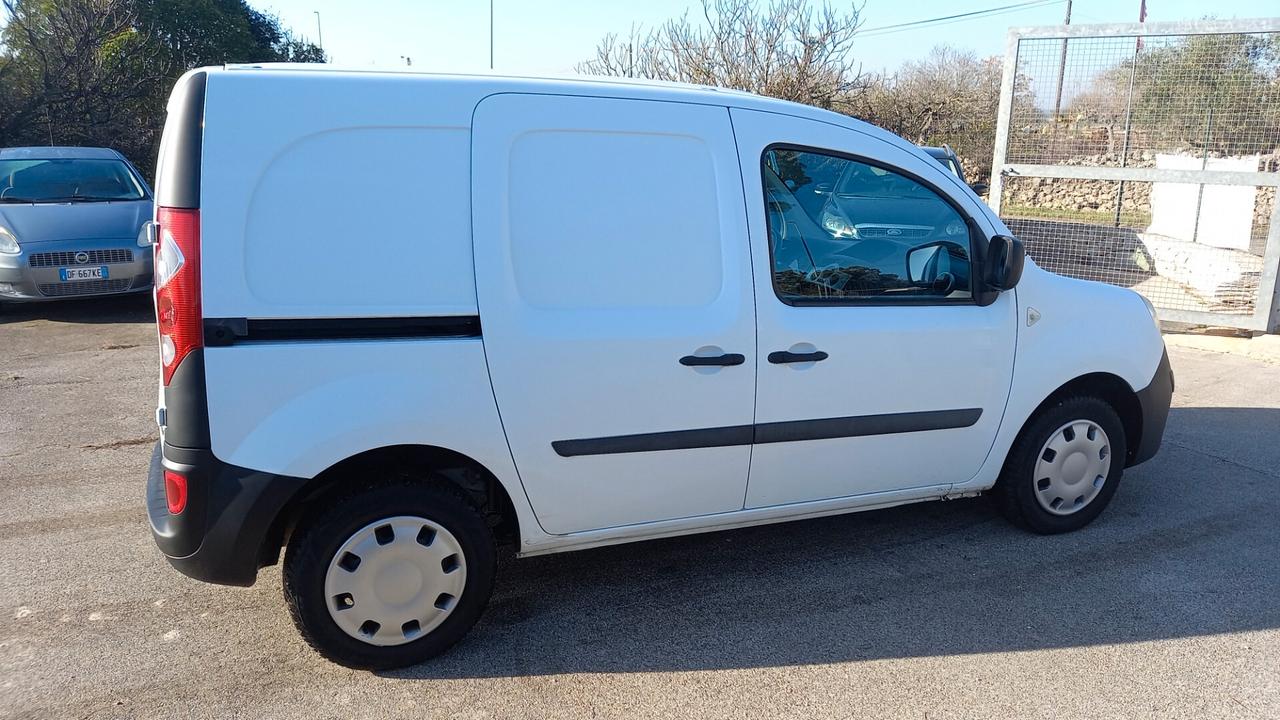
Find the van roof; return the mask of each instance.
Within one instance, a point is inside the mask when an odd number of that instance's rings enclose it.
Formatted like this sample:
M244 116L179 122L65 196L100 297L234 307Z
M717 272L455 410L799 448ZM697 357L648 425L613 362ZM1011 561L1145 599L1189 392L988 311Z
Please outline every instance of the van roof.
M582 84L597 87L601 85L613 85L623 87L639 87L735 94L748 97L762 97L752 93L735 89L681 82L616 76L566 75L523 75L488 72L436 72L417 70L408 67L402 68L361 67L314 63L240 63L223 65L223 69L232 71L279 70L348 74L367 73L418 76L425 78L473 79L479 81L509 81L515 83L533 83Z
M694 102L774 112L816 120L855 129L895 145L917 152L916 146L889 132L851 116L795 102L773 98L735 89L676 82L606 76L529 76L488 73L432 73L409 68L365 68L313 63L257 63L253 64L228 64L218 68L204 68L210 72L250 72L304 74L317 78L369 74L420 79L425 82L474 84L499 92L525 92L593 95L614 94L645 99Z

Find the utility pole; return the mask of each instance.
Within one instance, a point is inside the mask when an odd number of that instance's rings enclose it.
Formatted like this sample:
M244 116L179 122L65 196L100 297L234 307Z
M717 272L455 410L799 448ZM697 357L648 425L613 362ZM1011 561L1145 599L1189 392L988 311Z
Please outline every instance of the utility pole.
M1062 41L1060 60L1053 119L1055 124L1059 121L1060 117L1065 71L1065 67L1067 59L1068 39L1064 37ZM1069 25L1071 21L1072 7L1072 0L1067 0L1064 24Z
M321 19L319 11L313 11L316 17L317 28L318 44L323 54L324 50L323 41L321 26Z
M490 70L493 70L494 66L494 5L493 0L490 0L490 9L489 47L490 53L489 62Z

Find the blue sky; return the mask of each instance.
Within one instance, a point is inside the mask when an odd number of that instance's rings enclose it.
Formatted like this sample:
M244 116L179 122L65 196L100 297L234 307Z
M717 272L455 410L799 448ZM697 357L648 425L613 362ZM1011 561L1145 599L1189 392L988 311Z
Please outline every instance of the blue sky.
M489 1L480 0L251 0L255 7L274 12L298 34L316 40L316 11L320 12L324 45L335 63L353 66L392 66L403 64L402 55L411 58L416 69L444 71L480 70L489 67ZM611 31L624 35L632 25L650 27L688 10L697 17L701 11L697 0L495 0L495 66L498 71L553 74L571 73L574 63L590 58L599 39ZM868 71L892 70L905 61L924 56L932 46L946 43L985 55L1002 54L1008 27L1062 23L1065 2L988 17L856 40L852 56ZM863 9L864 29L1013 4L1016 0L867 0ZM1247 18L1280 14L1280 5L1271 0L1148 0L1148 21L1195 19L1210 13L1219 18ZM1136 22L1139 0L1075 0L1072 23Z

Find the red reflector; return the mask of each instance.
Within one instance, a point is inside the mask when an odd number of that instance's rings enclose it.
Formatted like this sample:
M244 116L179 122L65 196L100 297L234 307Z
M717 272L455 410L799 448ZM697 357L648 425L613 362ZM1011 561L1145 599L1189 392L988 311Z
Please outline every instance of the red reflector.
M164 470L165 489L167 502L170 513L175 515L183 512L187 502L187 477L168 469Z

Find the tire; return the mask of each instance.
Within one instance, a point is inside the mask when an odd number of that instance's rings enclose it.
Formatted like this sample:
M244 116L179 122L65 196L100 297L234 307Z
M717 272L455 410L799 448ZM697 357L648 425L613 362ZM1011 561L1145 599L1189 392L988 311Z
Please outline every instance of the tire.
M1104 400L1091 396L1070 396L1042 409L1025 427L1010 450L995 489L997 501L1004 515L1016 525L1040 534L1055 534L1073 531L1088 525L1104 510L1119 486L1127 453L1126 439L1123 426L1114 408ZM1094 456L1103 456L1103 447L1109 462L1095 461Z
M325 504L314 516L305 519L289 542L283 566L283 591L294 622L306 642L321 655L341 665L357 669L384 670L421 663L446 651L466 634L482 614L492 590L496 562L493 535L479 512L451 484L429 481L422 484L399 484L369 488ZM373 616L362 621L361 614Z

